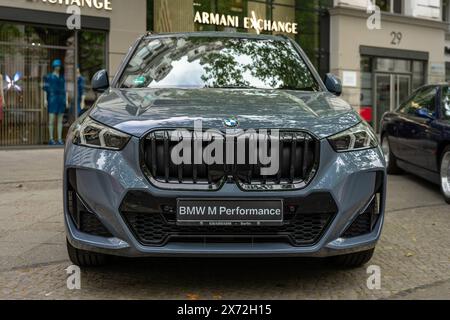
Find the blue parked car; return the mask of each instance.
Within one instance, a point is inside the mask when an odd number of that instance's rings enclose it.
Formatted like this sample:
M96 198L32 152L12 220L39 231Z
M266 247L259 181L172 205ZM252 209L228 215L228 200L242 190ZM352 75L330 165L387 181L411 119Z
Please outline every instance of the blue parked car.
M440 185L446 201L450 204L450 88L448 84L441 85L427 85L415 91L408 100L401 105L393 112L389 112L384 115L381 125L382 131L382 147L387 163L388 174L396 174L403 170L410 172Z

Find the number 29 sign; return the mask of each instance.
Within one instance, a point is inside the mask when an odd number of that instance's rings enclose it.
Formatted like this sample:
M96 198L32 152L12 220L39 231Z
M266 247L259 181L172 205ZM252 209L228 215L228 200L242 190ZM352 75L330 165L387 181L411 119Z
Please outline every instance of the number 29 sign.
M392 31L390 35L391 35L391 44L396 46L400 45L401 42L403 38L403 36L402 32L400 32Z

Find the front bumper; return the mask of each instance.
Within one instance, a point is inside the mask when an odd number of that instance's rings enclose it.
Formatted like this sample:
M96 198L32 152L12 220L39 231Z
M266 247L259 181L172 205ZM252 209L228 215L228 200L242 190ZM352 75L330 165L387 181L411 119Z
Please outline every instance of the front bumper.
M87 148L74 145L69 142L66 147L64 181L64 206L67 237L70 243L77 248L90 251L128 257L177 256L255 256L260 257L285 256L326 257L368 250L374 248L380 236L384 220L386 185L385 163L381 150L377 149L337 154L325 139L321 143L321 157L318 171L312 182L305 189L293 191L244 192L236 185L231 183L216 191L176 191L159 189L150 184L142 172L139 160L139 139L133 137L126 148L119 152ZM263 198L301 199L318 192L329 193L337 204L337 213L318 241L311 245L297 246L284 242L244 243L198 243L175 241L158 246L142 245L121 215L120 208L123 201L129 191L142 191L154 198L168 199L191 198L197 199L208 198ZM67 173L69 169L76 169L77 190L80 197L95 214L113 237L102 237L80 232L68 211L68 178ZM372 200L376 192L379 192L379 216L370 233L345 239L343 235L352 223L367 207ZM380 176L383 181L379 190L375 190Z

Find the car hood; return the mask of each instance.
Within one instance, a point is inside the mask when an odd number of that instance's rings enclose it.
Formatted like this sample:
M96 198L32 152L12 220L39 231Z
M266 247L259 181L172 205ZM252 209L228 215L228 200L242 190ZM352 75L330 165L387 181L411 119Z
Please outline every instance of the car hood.
M110 89L101 96L90 113L91 117L97 121L132 135L140 137L154 128L193 128L195 120L201 120L204 129L225 129L224 120L234 117L238 120L240 129L258 129L262 128L283 129L299 129L306 130L320 138L324 138L344 130L359 123L361 119L347 102L327 92L305 92L285 90L227 89Z

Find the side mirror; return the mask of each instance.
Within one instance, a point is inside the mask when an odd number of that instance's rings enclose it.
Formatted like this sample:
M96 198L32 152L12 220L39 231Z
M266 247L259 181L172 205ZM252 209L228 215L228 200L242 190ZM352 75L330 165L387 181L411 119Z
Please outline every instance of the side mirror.
M340 79L336 77L336 76L330 73L327 73L325 79L325 85L329 92L330 92L336 95L336 96L340 96L342 93L342 85Z
M434 115L430 115L429 110L425 108L421 108L416 111L416 116L422 118L430 120L434 120L435 119Z
M93 76L92 81L92 87L93 91L98 93L102 93L108 89L110 85L109 83L109 79L108 72L105 70L100 70Z

